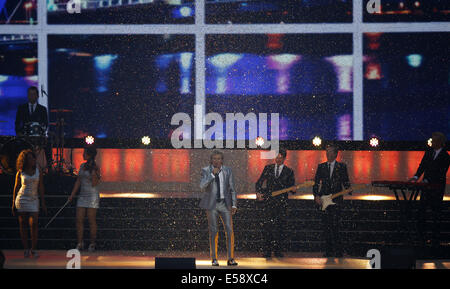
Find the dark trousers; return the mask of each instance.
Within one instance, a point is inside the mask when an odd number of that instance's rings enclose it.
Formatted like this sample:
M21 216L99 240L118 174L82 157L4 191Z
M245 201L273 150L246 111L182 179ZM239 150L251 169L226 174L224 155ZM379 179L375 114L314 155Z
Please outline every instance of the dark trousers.
M263 239L262 250L265 255L269 255L273 252L276 254L282 252L283 244L284 239L285 240L286 236L285 232L287 224L287 202L274 199L276 200L269 200L264 202L263 214Z
M325 244L325 254L331 256L339 254L339 255L343 253L341 239L340 235L341 217L341 208L339 204L337 204L328 207L322 216L322 221L323 229Z
M431 229L432 235L431 242L432 240L432 246L436 247L440 246L440 238L441 240L440 231L441 213L443 202L443 198L445 191L445 187L444 190L426 191L421 194L419 206L418 217L418 231L420 240L423 246L426 244L427 237L427 233L428 229ZM431 226L427 225L427 208L431 209L432 222Z

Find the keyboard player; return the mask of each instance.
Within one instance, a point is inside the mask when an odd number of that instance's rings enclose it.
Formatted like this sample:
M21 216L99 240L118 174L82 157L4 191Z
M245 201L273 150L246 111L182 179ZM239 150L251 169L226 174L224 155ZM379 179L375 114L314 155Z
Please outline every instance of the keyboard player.
M410 181L417 182L423 174L423 181L432 185L435 185L430 189L424 190L421 195L418 216L418 229L421 240L421 245L425 246L427 242L426 233L426 211L429 206L431 209L433 222L431 227L432 233L431 244L434 252L436 253L440 245L440 226L441 210L443 203L443 198L445 193L446 181L446 176L450 163L450 157L445 148L446 139L444 134L440 132L434 132L432 135L432 143L431 150L426 151L414 176Z

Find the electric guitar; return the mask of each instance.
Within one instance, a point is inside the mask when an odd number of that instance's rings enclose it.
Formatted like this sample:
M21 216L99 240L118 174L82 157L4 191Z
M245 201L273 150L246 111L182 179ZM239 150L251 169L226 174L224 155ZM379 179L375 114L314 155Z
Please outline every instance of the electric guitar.
M314 181L306 181L306 182L299 184L295 186L290 187L272 192L271 195L272 197L276 197L277 196L291 191L295 191L301 188L313 186L314 185ZM265 193L264 195L266 195ZM265 198L267 198L266 196Z
M323 195L320 197L322 203L320 207L319 205L319 209L322 211L325 211L329 205L334 205L336 204L332 200L340 196L353 192L353 190L362 188L363 187L367 185L358 185L356 186L352 188L346 189L337 193L333 194Z

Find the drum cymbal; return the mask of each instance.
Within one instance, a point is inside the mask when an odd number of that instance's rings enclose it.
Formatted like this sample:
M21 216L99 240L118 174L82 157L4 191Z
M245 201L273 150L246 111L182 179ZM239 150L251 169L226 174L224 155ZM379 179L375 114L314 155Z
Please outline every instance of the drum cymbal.
M73 112L73 110L65 109L51 109L50 112L57 113L69 113Z

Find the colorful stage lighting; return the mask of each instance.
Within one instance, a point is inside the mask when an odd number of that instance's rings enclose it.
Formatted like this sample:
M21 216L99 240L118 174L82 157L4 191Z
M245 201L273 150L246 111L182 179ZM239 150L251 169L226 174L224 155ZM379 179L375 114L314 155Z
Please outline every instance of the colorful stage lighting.
M264 138L260 136L256 138L255 142L258 147L260 147L264 145Z
M90 145L94 144L95 140L96 139L92 136L86 136L85 139L86 144Z
M372 137L369 142L370 146L373 147L378 147L379 143L379 142L378 138L374 137Z
M422 55L418 54L413 54L406 56L408 64L412 67L416 68L420 66L421 66L423 58Z
M313 138L312 142L314 146L319 147L322 143L322 139L319 137L317 136Z
M144 138L143 136L141 140L142 144L143 144L147 146L148 145L152 142L151 141L150 137L146 136L144 136Z

